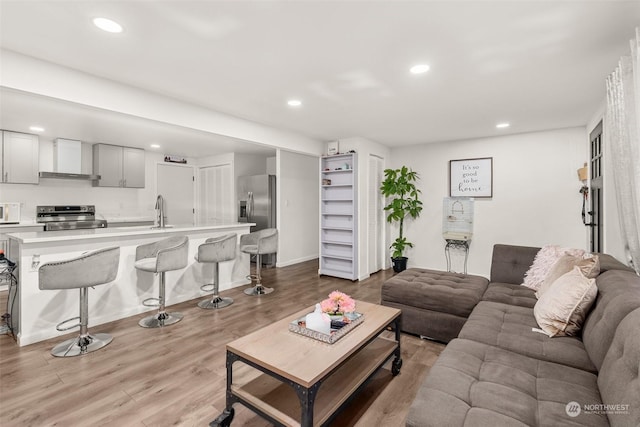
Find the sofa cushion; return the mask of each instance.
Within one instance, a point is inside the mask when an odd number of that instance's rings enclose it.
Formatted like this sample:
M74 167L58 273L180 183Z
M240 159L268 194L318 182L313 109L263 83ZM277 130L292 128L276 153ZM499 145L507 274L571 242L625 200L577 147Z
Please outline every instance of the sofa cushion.
M640 307L640 278L634 272L625 270L611 270L596 277L596 284L598 288L598 295L592 311L586 319L583 328L582 338L586 349L595 366L599 369L608 351L619 324L625 316Z
M488 284L488 279L479 276L469 275L417 268L413 268L404 271L385 282L382 287L381 298L384 303L392 303L408 305L418 308L438 312L442 312L466 318L481 298Z
M487 426L608 426L607 416L601 414L581 412L577 417L569 417L566 409L569 401L601 403L596 375L585 371L525 356L485 344L463 339L455 339L449 343L429 372L428 376L421 386L407 416L406 425L414 427L421 426L446 426L450 427Z
M483 301L492 301L512 305L533 308L537 302L537 298L535 296L535 291L519 284L501 283L492 282L488 286L482 298Z
M523 283L524 276L532 264L540 248L536 247L516 246L510 245L496 244L493 248L490 277L492 282L507 283L519 285Z
M584 277L580 267L576 265L573 270L559 277L546 291L537 302L534 308L534 316L541 329L551 337L558 336L575 336L579 334L585 319L591 308L597 296L597 290L595 279Z
M591 372L597 372L588 355L581 340L577 337L549 337L543 333L538 331L538 325L535 319L532 308L514 306L488 301L481 301L476 307L460 332L459 337L498 347L538 359L562 364Z
M612 426L640 426L640 380L639 376L640 360L640 309L637 309L624 318L617 329L609 350L604 360L598 378L598 382L603 402L608 405L614 405L607 413ZM626 408L620 407L613 409L617 405L626 405Z

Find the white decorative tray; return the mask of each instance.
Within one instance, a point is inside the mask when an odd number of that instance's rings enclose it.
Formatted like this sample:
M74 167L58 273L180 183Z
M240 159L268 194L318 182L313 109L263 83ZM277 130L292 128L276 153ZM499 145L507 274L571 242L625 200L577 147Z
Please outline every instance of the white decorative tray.
M362 313L355 312L351 313L346 313L345 318L350 322L338 329L332 328L329 335L305 327L305 320L306 316L296 319L289 323L289 331L303 335L326 343L333 344L363 322L364 316Z

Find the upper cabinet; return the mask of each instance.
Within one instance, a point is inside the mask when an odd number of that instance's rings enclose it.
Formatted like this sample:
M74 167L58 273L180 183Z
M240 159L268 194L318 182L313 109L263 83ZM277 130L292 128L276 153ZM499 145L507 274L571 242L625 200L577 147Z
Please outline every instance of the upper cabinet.
M109 187L144 188L145 184L145 152L141 149L104 144L95 144L93 147L93 173L101 176L99 181L94 181L94 186Z
M2 174L0 182L7 183L15 183L38 184L39 180L38 172L39 168L39 140L37 135L27 134L8 131L2 131L1 158L0 166Z

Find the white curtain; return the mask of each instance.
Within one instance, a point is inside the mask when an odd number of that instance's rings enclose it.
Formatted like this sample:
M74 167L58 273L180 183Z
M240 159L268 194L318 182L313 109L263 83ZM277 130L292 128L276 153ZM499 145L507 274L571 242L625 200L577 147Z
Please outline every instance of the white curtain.
M640 137L638 126L640 122L640 28L636 28L636 38L631 41L631 50L630 55L622 57L617 68L607 79L607 106L605 114L605 130L606 146L610 147L616 196L625 247L629 261L638 274L640 274Z

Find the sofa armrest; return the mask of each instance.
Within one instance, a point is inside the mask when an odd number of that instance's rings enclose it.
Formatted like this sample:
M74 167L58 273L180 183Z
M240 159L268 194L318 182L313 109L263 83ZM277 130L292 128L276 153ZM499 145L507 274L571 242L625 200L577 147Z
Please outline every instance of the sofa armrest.
M533 263L534 259L540 248L534 247L518 246L512 245L496 244L493 249L492 262L491 266L490 281L495 282L515 284L523 284L525 274Z

